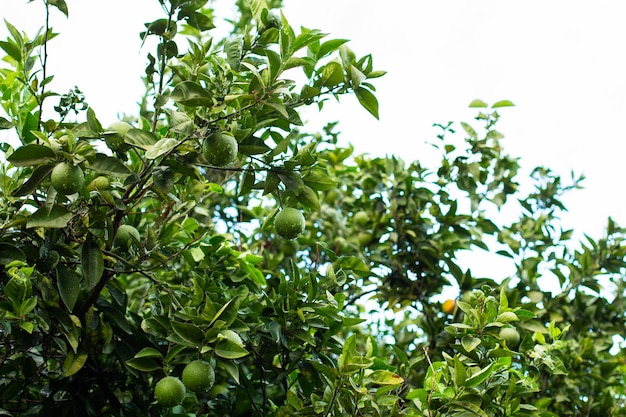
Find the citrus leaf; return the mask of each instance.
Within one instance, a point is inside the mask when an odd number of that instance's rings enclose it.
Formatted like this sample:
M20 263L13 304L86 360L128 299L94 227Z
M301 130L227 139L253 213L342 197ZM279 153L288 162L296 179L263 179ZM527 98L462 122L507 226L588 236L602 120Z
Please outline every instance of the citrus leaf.
M77 373L85 365L88 355L83 353L79 354L75 354L70 351L67 356L63 363L62 369L66 378Z
M94 161L90 163L89 167L96 172L100 174L110 175L117 177L125 177L130 176L131 172L126 165L125 165L117 158L105 155L101 153L97 153Z
M310 186L304 185L301 191L297 197L298 201L304 206L313 210L320 210L320 205L319 200L316 192Z
M0 117L0 130L9 129L10 129L14 126L12 122L3 117ZM0 47L2 45L1 41L0 43Z
M175 139L171 138L162 138L153 146L146 152L146 158L150 159L154 159L169 152L177 146L179 145L179 141Z
M243 48L243 37L239 36L235 36L228 39L225 44L224 48L227 58L227 62L233 70L238 71L240 67Z
M16 149L7 159L12 164L15 166L27 166L40 165L54 161L56 156L53 150L47 146L35 144L29 144Z
M481 100L477 99L476 99L472 101L469 106L471 108L487 108L488 106L488 104Z
M42 165L35 168L32 173L29 179L24 183L20 187L13 191L12 196L16 196L15 197L27 195L31 193L37 189L39 185L50 173L54 167L51 165Z
M231 361L221 361L217 361L222 365L237 384L239 384L240 379L239 378L239 366Z
M331 88L339 84L344 81L343 69L340 63L333 61L331 61L321 68L321 76L320 81L321 85L326 87Z
M480 345L481 341L479 338L471 336L464 336L461 341L461 343L464 349L468 352L470 352Z
M343 257L339 257L333 264L336 270L339 269L349 270L353 272L357 275L361 277L366 277L370 275L370 270L364 262L360 258L353 256L345 256Z
M378 109L379 109L378 101L373 93L364 87L360 87L355 90L355 93L360 104L377 119L379 119Z
M516 105L512 102L508 100L502 100L495 103L490 107L492 108L511 107L515 106Z
M67 307L69 311L72 311L78 298L80 291L80 280L77 274L72 270L66 267L62 263L56 266L57 284L60 296L63 302Z
M135 369L145 372L149 372L157 370L163 367L157 361L152 358L148 357L142 357L138 358L136 357L126 361L127 365Z
M209 92L200 85L191 81L184 81L176 85L176 86L172 92L171 97L172 100L183 105L193 107L206 106L210 106L214 103Z
M388 370L376 370L365 377L364 381L366 384L369 383L377 385L398 385L404 382L403 378L395 373Z
M48 4L55 7L67 17L69 17L69 13L67 5L65 1L66 0L48 0L47 3Z
M170 114L170 131L187 135L193 134L195 129L193 121L186 113L182 112L178 112L172 111Z
M217 343L215 350L216 355L225 359L238 359L246 356L250 353L246 349L236 343L231 341L232 340L224 339Z
M10 263L16 260L21 261L26 261L26 255L17 247L9 243L0 242L0 265L5 265Z
M317 191L327 191L335 187L336 183L326 174L318 170L310 172L303 177L304 183L313 189Z
M32 214L27 223L27 228L41 227L48 228L62 228L67 226L73 215L69 210L62 206L54 205L50 210L46 207L42 207Z
M261 22L261 16L264 9L270 9L266 0L246 0L246 2L250 8L252 12L254 18L257 22Z
M498 315L495 320L497 322L505 323L513 321L518 321L519 317L513 312L508 311L510 312L504 312Z
M197 327L191 324L179 322L172 321L171 324L173 331L184 340L190 343L197 345L201 345L204 340L204 335L202 331Z
M138 147L145 150L149 150L157 141L157 139L155 135L148 131L140 129L132 128L125 133L124 139L125 143L134 146Z
M162 353L155 349L150 347L146 347L148 348L144 348L133 357L136 358L163 358L163 357Z
M91 290L102 277L104 270L104 263L102 251L99 246L90 235L90 238L86 239L83 245L81 253L81 261L83 274L86 284L86 289Z

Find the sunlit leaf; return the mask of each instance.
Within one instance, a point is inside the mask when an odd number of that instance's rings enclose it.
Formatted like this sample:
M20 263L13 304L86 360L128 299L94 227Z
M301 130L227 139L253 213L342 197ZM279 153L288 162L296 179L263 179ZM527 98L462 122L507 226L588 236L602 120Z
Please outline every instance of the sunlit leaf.
M369 90L363 87L360 87L355 90L355 93L360 104L370 113L377 119L380 117L378 112L379 108L378 101L373 93Z
M190 107L211 106L213 103L212 97L207 90L197 83L190 81L184 81L178 84L177 84L171 94L171 99L176 102Z

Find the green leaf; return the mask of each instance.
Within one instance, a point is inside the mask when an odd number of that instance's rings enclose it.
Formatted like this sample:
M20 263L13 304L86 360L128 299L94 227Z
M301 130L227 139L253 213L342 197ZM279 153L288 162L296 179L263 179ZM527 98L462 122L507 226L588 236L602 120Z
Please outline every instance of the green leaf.
M269 6L266 0L245 0L245 1L250 8L252 12L254 18L257 22L261 22L261 16L264 9L269 9Z
M65 1L66 0L47 0L48 4L55 7L60 11L67 17L69 17L69 13L67 5Z
M6 159L15 166L28 166L39 165L52 162L57 158L53 150L47 146L35 144L30 144L18 148Z
M200 346L204 340L204 334L199 328L194 325L180 322L172 321L171 324L172 328L176 334L184 340L194 345Z
M62 264L58 264L56 268L57 282L60 297L69 310L72 311L78 298L80 291L80 278L75 272Z
M138 358L136 357L126 361L127 365L135 369L145 372L150 372L155 371L162 368L162 365L157 361L150 357L140 357Z
M0 48L2 48L7 54L9 56L18 62L21 62L22 58L22 53L21 49L15 44L16 43L4 41L0 41Z
M42 207L32 214L28 220L27 224L27 228L41 227L48 228L65 228L73 216L73 215L65 206L55 205L50 209L47 207Z
M172 138L162 138L153 146L146 152L146 158L154 160L160 156L166 154L180 144L179 140Z
M172 100L183 105L193 107L201 107L199 106L209 107L213 105L213 101L209 92L200 85L192 81L184 81L176 85L176 86L172 92L171 97Z
M515 106L516 105L512 102L508 100L502 100L493 104L491 107L492 108L511 107Z
M342 256L337 259L333 264L336 270L340 269L352 271L357 275L361 277L368 277L370 274L370 270L364 262L364 261L357 257L353 256Z
M358 87L355 91L356 96L360 104L370 113L377 119L379 119L379 114L378 112L379 108L378 101L373 93L367 89L363 87Z
M2 130L9 129L14 127L13 123L3 117L0 117L0 130Z
M505 323L519 320L519 317L513 312L508 311L510 312L504 312L498 315L495 320L497 322Z
M471 108L487 108L488 106L488 104L481 100L477 99L476 99L472 101L469 106Z
M465 122L461 122L462 127L463 127L466 132L472 139L476 140L478 136L477 133L472 126Z
M302 178L305 184L317 191L328 191L336 186L336 182L331 179L327 174L319 170L312 170Z
M388 370L377 370L365 375L364 381L365 385L369 383L377 385L398 385L403 383L404 379L400 376L395 373Z
M155 349L150 347L145 347L147 348L144 348L133 357L138 358L163 358L163 357L162 353Z
M67 356L63 363L62 369L65 377L68 377L75 374L82 369L86 362L88 355L84 353L78 354L74 354L74 352L70 351Z
M22 250L10 243L0 242L0 265L6 265L14 261L26 261L26 256Z
M170 117L170 124L169 129L173 132L178 133L189 136L193 134L195 130L195 127L193 121L190 116L183 112L172 111L169 113Z
M338 85L344 81L343 69L340 63L332 61L322 67L320 72L320 76L319 85L324 86L330 88L334 87ZM315 85L318 85L317 81Z
M465 386L469 388L475 387L483 382L496 371L504 366L502 363L493 362L486 367L475 373L469 377L466 381Z
M218 360L217 362L222 365L237 384L239 384L240 380L239 373L239 366L235 363L231 361L224 361Z
M89 129L94 132L102 132L103 128L101 124L97 118L94 111L90 106L87 110L87 121Z
M319 210L320 206L319 199L317 193L310 186L304 185L301 191L297 197L298 201L304 206L313 210Z
M101 153L97 153L94 161L90 162L89 168L100 174L108 175L116 177L126 177L132 173L129 169L120 159L106 155Z
M241 61L243 49L243 37L239 36L235 36L228 39L225 44L224 48L227 58L226 57L227 62L231 68L235 71L239 71L241 65Z
M361 84L366 78L365 74L362 73L359 69L354 66L350 66L350 75L351 85L353 89L355 89L359 88Z
M124 141L128 144L145 150L149 150L158 141L155 135L149 131L141 129L133 128L128 130L124 137Z
M42 165L35 168L32 173L28 180L24 183L18 188L12 192L12 196L16 197L28 195L37 189L42 181L47 178L51 171L53 170L54 166L50 165Z
M316 54L316 58L319 60L329 55L339 49L340 46L350 41L346 39L333 39L325 42L320 45L319 49Z
M471 352L472 351L481 344L481 339L471 336L467 335L469 336L465 336L461 339L461 343L463 347L467 352Z
M226 359L238 359L247 356L249 353L245 348L236 343L228 339L224 339L217 343L215 350L215 354L220 357Z
M104 269L104 263L102 251L92 235L89 236L84 243L81 252L81 260L83 275L85 281L87 290L91 290L96 285L103 275Z

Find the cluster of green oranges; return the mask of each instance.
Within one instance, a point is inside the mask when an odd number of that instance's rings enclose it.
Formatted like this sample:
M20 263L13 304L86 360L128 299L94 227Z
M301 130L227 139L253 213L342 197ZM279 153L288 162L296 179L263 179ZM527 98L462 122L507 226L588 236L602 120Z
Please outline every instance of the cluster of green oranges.
M167 376L159 380L156 385L154 393L156 401L161 405L165 407L172 407L182 403L188 390L198 393L202 393L206 392L212 388L215 381L215 374L213 368L208 362L201 360L194 360L185 366L180 379L174 376Z

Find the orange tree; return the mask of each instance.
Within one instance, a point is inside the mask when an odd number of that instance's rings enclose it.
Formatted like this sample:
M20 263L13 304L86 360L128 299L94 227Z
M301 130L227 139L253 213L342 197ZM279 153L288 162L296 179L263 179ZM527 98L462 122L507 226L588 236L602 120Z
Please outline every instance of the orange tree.
M31 37L7 22L10 36L0 44L5 54L0 72L0 128L14 131L14 142L2 143L0 222L0 415L38 415L373 416L616 416L625 413L625 355L618 345L624 334L624 230L609 219L605 237L575 246L559 225L562 193L579 186L579 178L567 183L548 169L538 167L520 187L518 160L504 153L496 126L505 100L491 105L474 100L479 127L460 123L465 138L458 140L453 123L443 125L433 144L442 152L439 165L354 155L351 148L339 148L333 122L318 134L304 130L300 110L349 93L373 116L379 115L372 80L385 74L374 69L371 56L357 57L342 39L329 39L320 30L293 29L279 10L280 1L239 0L229 37L213 39L213 10L206 0L160 0L164 17L147 23L141 37L156 40L156 50L147 56L146 91L137 114L104 127L78 88L61 95L51 91L52 77L46 73L45 47L57 35L47 26ZM517 268L512 277L479 277L456 259L465 250L497 252ZM493 222L494 213L503 208L518 214L515 221ZM441 291L451 286L459 290L458 300L442 305ZM47 0L44 7L69 15L65 0ZM543 288L540 278L548 274L558 279L559 289ZM273 227L278 212L281 235Z

